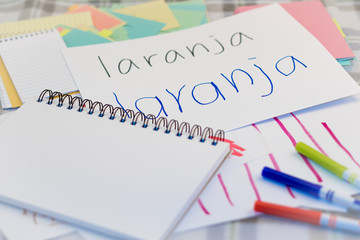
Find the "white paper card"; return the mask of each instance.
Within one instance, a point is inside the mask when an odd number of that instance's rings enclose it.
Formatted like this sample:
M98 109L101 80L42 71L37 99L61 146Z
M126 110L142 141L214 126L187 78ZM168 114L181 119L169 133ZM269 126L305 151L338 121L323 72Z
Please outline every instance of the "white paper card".
M279 5L275 4L247 12L194 28L169 34L128 41L65 49L63 51L66 61L83 97L95 99L125 108L136 109L145 113L157 116L165 116L201 125L228 130L238 127L354 94L359 92L359 87L323 46L305 29L283 9Z

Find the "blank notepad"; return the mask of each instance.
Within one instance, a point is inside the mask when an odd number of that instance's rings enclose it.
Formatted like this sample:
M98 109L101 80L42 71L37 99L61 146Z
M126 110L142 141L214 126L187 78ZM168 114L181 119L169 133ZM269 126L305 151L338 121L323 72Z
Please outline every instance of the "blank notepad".
M158 124L142 120L138 114L126 116L118 109L93 103L76 100L72 97L67 96L54 99L53 103L30 101L24 105L0 125L0 144L1 148L0 169L0 200L7 203L113 236L140 239L163 239L167 238L197 198L210 179L215 173L229 153L229 145L223 142L213 145L213 140L203 135L204 141L200 141L200 137L187 138L197 132L186 128L180 128L185 124L166 124L170 132L165 132L163 121L157 120ZM92 114L88 114L89 109L85 108L79 113L84 105L97 110ZM72 109L68 108L69 99L74 99ZM59 108L58 99L63 99L65 104ZM106 114L102 117L98 117L102 109ZM114 120L109 118L114 113Z
M0 54L4 62L13 83L22 102L24 103L35 96L44 89L57 89L62 92L67 93L75 91L78 89L68 69L61 52L61 48L66 47L59 33L55 30L51 30L47 31L44 31L26 34L24 35L3 40L0 44Z

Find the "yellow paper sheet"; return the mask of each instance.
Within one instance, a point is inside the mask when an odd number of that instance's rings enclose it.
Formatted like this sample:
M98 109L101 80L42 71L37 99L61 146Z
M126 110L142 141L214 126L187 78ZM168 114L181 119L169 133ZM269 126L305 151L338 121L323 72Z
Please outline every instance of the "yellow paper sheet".
M10 77L3 61L1 57L0 58L0 75L1 79L3 82L11 104L13 108L21 107L22 103L14 85Z
M39 18L32 19L13 22L4 23L0 24L0 37L7 37L32 32L55 28L57 26L61 24L71 27L77 27L82 25L86 25L93 26L93 23L90 12L83 12L85 13L70 14L66 14L54 16Z
M162 0L156 0L158 1L153 1L137 5L113 10L115 12L129 15L133 16L147 19L164 23L166 23L165 27L161 30L167 30L175 28L180 27L180 25L166 3Z

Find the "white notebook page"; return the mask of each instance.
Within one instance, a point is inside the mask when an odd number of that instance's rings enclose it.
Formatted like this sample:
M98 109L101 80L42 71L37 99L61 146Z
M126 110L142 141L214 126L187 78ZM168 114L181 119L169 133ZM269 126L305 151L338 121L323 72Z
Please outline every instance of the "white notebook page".
M223 142L214 147L210 142L200 143L197 139L190 140L185 137L178 137L171 133L167 134L161 131L155 131L150 127L144 129L138 124L134 126L128 122L120 124L119 119L111 120L82 112L44 103L30 102L25 104L1 125L0 146L3 146L0 173L0 200L63 220L118 237L127 236L149 239L161 239L167 237L198 196L203 188L220 165L229 151L229 146Z

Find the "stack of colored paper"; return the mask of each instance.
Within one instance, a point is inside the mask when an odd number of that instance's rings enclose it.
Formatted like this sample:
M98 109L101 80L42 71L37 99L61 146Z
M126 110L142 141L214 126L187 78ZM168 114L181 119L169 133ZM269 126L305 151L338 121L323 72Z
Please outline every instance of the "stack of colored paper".
M291 15L319 40L330 53L336 58L339 63L347 69L351 66L352 61L355 57L355 55L347 44L345 35L335 19L331 18L321 1L317 0L312 1L304 1L283 3L279 4ZM263 6L261 5L251 5L249 6L240 6L235 9L234 13L237 14Z

